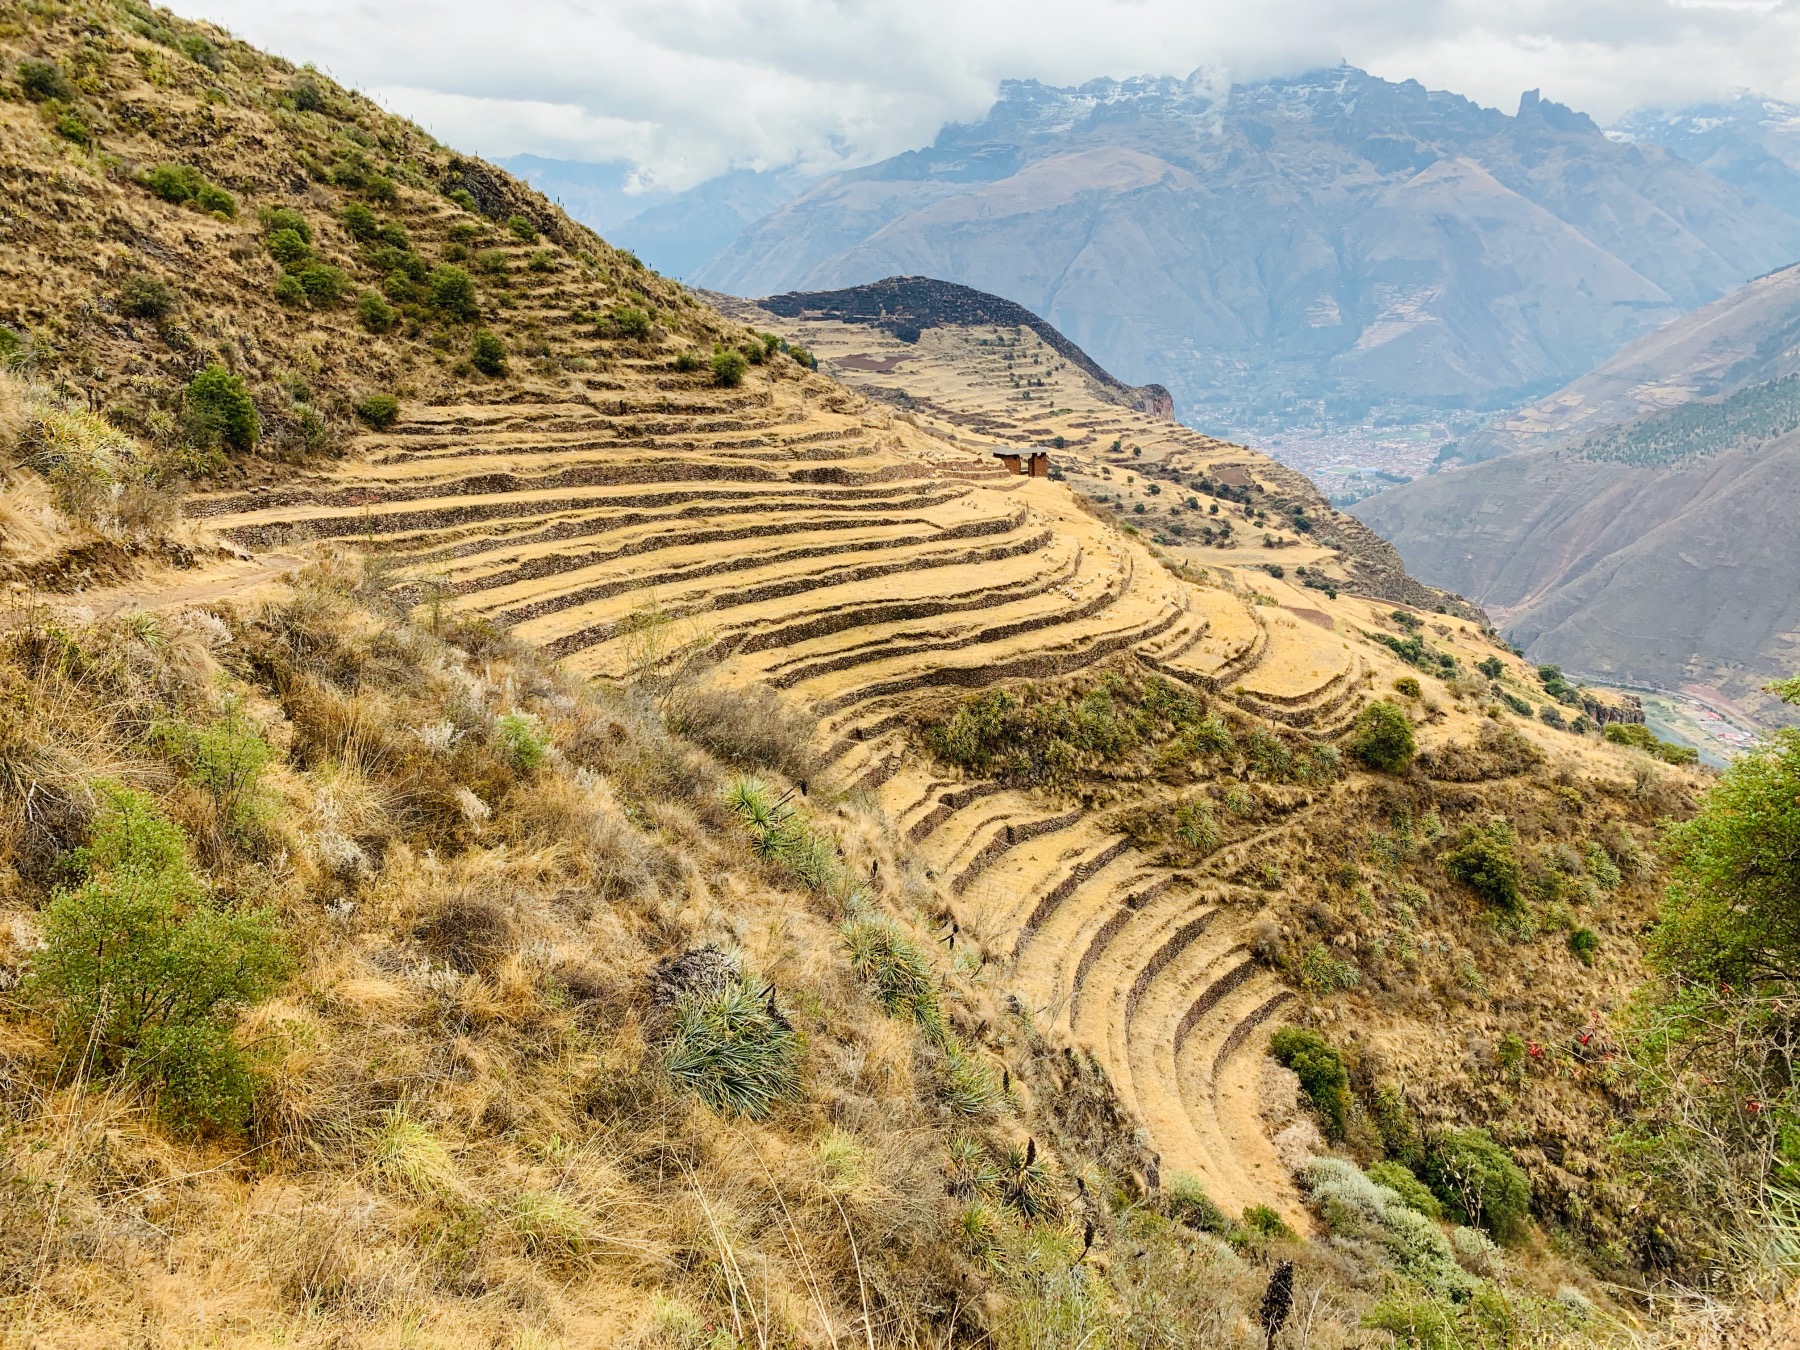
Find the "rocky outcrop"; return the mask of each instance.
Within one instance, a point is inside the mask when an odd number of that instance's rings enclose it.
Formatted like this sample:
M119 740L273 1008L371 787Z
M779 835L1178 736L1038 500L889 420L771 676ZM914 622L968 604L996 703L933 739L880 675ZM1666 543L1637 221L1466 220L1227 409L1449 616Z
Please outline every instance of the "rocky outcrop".
M760 299L759 306L785 319L812 318L866 324L908 343L917 342L922 331L939 326L1027 328L1037 334L1045 343L1101 386L1113 401L1149 415L1174 420L1173 396L1159 383L1135 387L1124 384L1046 320L1010 300L961 285L922 276L891 277L866 285L824 292L792 292Z

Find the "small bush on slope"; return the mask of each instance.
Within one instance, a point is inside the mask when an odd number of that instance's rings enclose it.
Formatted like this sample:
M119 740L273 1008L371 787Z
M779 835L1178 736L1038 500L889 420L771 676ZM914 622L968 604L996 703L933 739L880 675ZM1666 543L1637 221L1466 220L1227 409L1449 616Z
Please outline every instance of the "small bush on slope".
M1349 744L1350 753L1367 766L1384 772L1397 773L1410 763L1415 753L1415 744L1410 721L1399 705L1383 700L1379 700L1368 705L1359 716Z
M1495 815L1480 823L1470 823L1458 833L1440 859L1446 873L1466 885L1490 906L1505 912L1517 910L1522 903L1523 872L1516 853L1517 833L1505 816Z
M57 1033L78 1073L120 1077L152 1088L171 1117L182 1123L229 1127L243 1124L250 1108L253 1085L231 1031L238 1009L266 995L291 965L268 912L214 908L187 865L181 832L139 794L109 786L94 840L75 857L85 879L79 887L57 892L44 916L44 949L33 970L32 990L54 1010Z
M1529 1215L1530 1189L1525 1175L1505 1150L1482 1129L1450 1132L1428 1145L1423 1171L1424 1179L1443 1204L1447 1213L1459 1222L1482 1227L1502 1241L1517 1241L1523 1236Z
M792 1026L775 1007L773 996L740 979L716 992L689 997L679 1005L677 1026L664 1063L671 1078L720 1112L757 1119L765 1118L775 1106L798 1095L800 1088L800 1041Z
M1351 1102L1348 1076L1342 1055L1319 1034L1302 1028L1285 1027L1274 1033L1270 1043L1271 1054L1299 1077L1301 1086L1319 1113L1329 1137L1340 1140L1345 1134Z
M942 1040L945 1033L934 971L924 952L889 917L867 914L847 920L842 931L852 971L868 986L872 995L888 1014L912 1019L934 1040Z

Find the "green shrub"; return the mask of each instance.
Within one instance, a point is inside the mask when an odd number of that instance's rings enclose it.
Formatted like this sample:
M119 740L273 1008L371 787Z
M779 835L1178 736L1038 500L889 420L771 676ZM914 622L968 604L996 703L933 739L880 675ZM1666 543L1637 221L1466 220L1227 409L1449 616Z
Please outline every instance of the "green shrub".
M379 430L387 429L397 422L399 415L399 403L392 394L373 394L359 402L355 408L356 415L372 428Z
M503 341L489 329L477 329L473 336L471 355L471 362L477 370L484 374L496 377L505 375L507 371L507 350Z
M807 349L798 345L789 347L788 353L791 358L802 366L810 370L816 370L818 365L817 358Z
M236 202L232 195L207 181L193 165L163 164L150 169L139 181L156 196L175 204L192 204L205 211L231 218L236 215Z
M89 146L92 141L92 132L86 123L78 116L72 113L65 113L58 116L55 125L57 134L64 139L81 146Z
M1367 766L1380 771L1394 773L1400 772L1411 762L1416 750L1411 724L1404 711L1391 701L1379 700L1368 705L1359 716L1349 747L1351 754Z
M1522 899L1522 870L1516 854L1517 835L1508 819L1493 814L1484 823L1464 825L1440 860L1447 874L1466 885L1488 904L1505 911L1517 911Z
M21 91L34 102L53 101L65 101L74 98L73 87L56 63L25 58L18 63L17 76Z
M445 193L446 198L466 211L473 213L479 213L479 207L471 193L461 186L451 189Z
M473 261L476 268L485 274L492 276L504 276L510 271L510 258L505 250L497 248L483 249L473 257Z
M1232 1225L1229 1217L1222 1208L1207 1195L1200 1180L1188 1172L1176 1172L1169 1179L1165 1189L1166 1204L1170 1218L1198 1231L1222 1235L1230 1233Z
M890 919L880 915L852 918L843 925L842 934L853 972L868 986L873 997L889 1015L911 1018L934 1039L942 1040L944 1028L934 971L924 952Z
M239 1008L269 994L290 967L271 914L223 909L208 903L187 864L182 833L142 795L116 785L102 785L103 807L92 843L73 859L83 878L78 889L59 889L43 913L43 945L36 957L29 990L54 1010L56 1034L73 1064L84 1060L95 1076L124 1078L155 1091L164 1111L179 1124L237 1127L248 1115L254 1084L231 1034Z
M377 291L363 291L357 300L357 316L359 324L367 331L373 334L381 334L391 331L398 321L398 313Z
M469 321L479 316L475 286L468 272L457 266L447 264L438 267L431 272L426 284L431 306L445 317L456 320Z
M337 303L349 290L349 279L341 269L328 265L315 263L292 274L299 283L310 304L317 308L327 308Z
M131 317L158 320L165 318L176 308L177 297L173 288L160 278L140 272L127 278L120 289L119 303L120 311Z
M722 387L735 387L741 384L746 373L748 364L743 354L733 349L718 349L712 356L710 366L715 382Z
M262 776L275 751L233 703L219 721L201 727L178 719L152 724L151 739L182 768L188 780L211 796L227 823L240 828L254 823L260 813L259 793Z
M1389 1158L1399 1160L1410 1168L1418 1160L1420 1151L1420 1134L1414 1114L1400 1089L1392 1083L1377 1084L1370 1102L1370 1116L1379 1136L1383 1150Z
M1602 736L1609 742L1641 749L1668 763L1680 765L1696 763L1698 759L1698 749L1660 740L1644 724L1610 723L1602 729Z
M223 59L216 47L210 40L199 34L181 35L176 42L177 48L199 65L216 72L223 68Z
M193 198L193 203L203 211L229 219L235 218L237 211L237 200L228 192L214 184L203 182L199 187Z
M452 223L448 229L447 236L452 242L465 245L487 233L487 226L483 222L471 220L460 220Z
M529 272L540 274L551 273L557 270L557 262L554 254L548 250L536 250L528 257L526 267Z
M266 235L266 246L270 254L278 264L287 269L297 268L311 261L313 254L309 244L298 232L290 228L281 228Z
M1364 1169L1370 1180L1396 1193L1405 1206L1434 1221L1442 1219L1442 1205L1427 1186L1403 1163L1395 1161L1379 1161Z
M341 219L347 233L360 242L366 243L375 240L379 229L379 223L373 211L361 202L351 202L344 208Z
M242 380L215 363L197 374L186 387L184 398L184 418L191 435L203 445L220 445L235 450L248 450L256 441L261 429L256 407Z
M653 330L651 317L646 310L635 306L621 306L614 309L610 316L610 327L618 337L630 339L647 339Z
M1524 1172L1485 1130L1473 1129L1448 1133L1435 1141L1427 1151L1422 1176L1455 1222L1484 1228L1501 1242L1513 1242L1524 1236L1530 1203L1530 1187Z
M1273 1034L1270 1044L1271 1055L1296 1074L1304 1091L1325 1123L1328 1137L1341 1141L1346 1131L1351 1103L1348 1074L1342 1055L1315 1031L1286 1026Z
M690 350L685 350L675 356L672 367L678 372L689 373L700 370L706 363L703 357L697 352Z
M314 240L312 226L304 214L292 208L284 207L264 208L258 215L266 241L282 231L291 231L310 247Z
M1298 1241L1298 1235L1281 1217L1278 1212L1269 1206L1257 1204L1246 1207L1242 1214L1241 1223L1243 1228L1251 1237L1265 1241Z
M511 215L504 223L504 228L522 243L535 243L540 235L535 224L523 215Z
M321 112L328 106L325 93L311 73L303 71L296 79L289 91L288 100L297 112Z
M278 303L291 308L305 307L308 303L308 297L305 289L298 278L292 274L284 272L277 278L273 294Z
M1403 676L1393 681L1395 690L1405 696L1416 699L1421 697L1422 689L1416 677L1408 676Z
M497 730L509 758L515 769L524 773L531 773L541 766L550 741L534 716L523 713L508 713L497 720Z
M797 1097L800 1089L800 1038L772 999L743 980L734 980L715 992L688 996L677 1004L677 1027L663 1064L672 1080L720 1112L758 1119L766 1117L777 1103Z
M362 191L372 200L389 204L394 203L398 198L397 184L388 176L376 173L368 175L362 185Z
M1599 938L1593 930L1586 928L1577 928L1570 932L1568 941L1570 951L1586 966L1592 966L1600 945Z

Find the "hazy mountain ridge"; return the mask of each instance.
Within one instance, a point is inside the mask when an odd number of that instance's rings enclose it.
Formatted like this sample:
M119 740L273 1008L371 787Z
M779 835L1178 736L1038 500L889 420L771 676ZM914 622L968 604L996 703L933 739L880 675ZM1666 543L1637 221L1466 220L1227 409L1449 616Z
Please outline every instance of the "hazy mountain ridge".
M1418 480L1358 503L1352 511L1396 545L1409 568L1429 583L1459 590L1487 606L1534 659L1559 663L1586 676L1671 688L1690 683L1703 684L1774 716L1781 711L1758 693L1762 684L1800 665L1800 533L1792 527L1800 504L1800 437L1787 410L1792 375L1800 368L1800 266L1764 277L1630 345L1594 371L1465 446L1478 463Z
M1618 120L1611 132L1617 138L1659 144L1727 182L1746 188L1779 209L1800 214L1800 106L1744 92L1729 100L1710 101L1673 110L1639 109Z
M1228 425L1323 402L1340 415L1389 399L1478 405L1560 385L1640 332L1800 254L1800 221L1654 144L1609 139L1587 116L1529 93L1514 117L1411 82L1395 84L1346 67L1221 91L1198 79L1098 80L1071 90L1013 81L981 122L946 127L931 147L826 179L752 227L695 275L706 286L741 294L839 288L902 272L937 276L1007 296L1044 316L1125 379L1165 378L1187 415Z

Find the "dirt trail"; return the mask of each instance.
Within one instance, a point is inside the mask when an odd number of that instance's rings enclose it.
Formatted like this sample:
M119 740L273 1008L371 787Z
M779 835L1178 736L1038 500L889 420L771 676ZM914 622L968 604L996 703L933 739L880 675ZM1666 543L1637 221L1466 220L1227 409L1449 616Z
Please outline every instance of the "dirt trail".
M130 610L169 610L237 598L279 581L308 562L295 554L277 552L209 562L184 570L161 568L121 585L96 588L57 598L56 603L86 608L99 620Z

